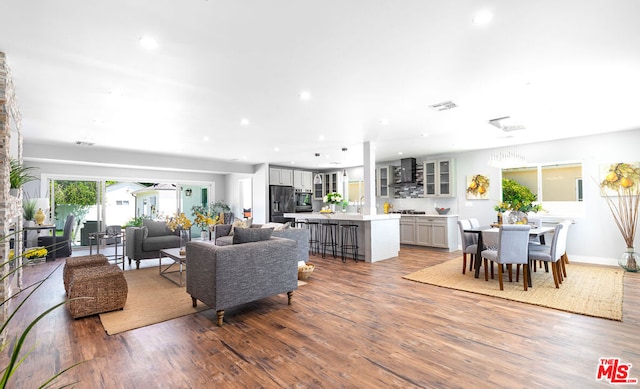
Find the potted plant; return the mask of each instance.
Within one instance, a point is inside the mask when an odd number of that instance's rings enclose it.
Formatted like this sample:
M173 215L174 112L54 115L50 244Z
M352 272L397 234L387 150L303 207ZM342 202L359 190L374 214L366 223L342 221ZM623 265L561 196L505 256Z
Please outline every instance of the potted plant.
M37 203L36 199L31 199L27 197L26 196L23 200L22 204L23 210L23 214L25 221L32 221L34 220L37 209Z
M26 183L39 179L31 174L31 170L32 172L36 167L28 167L20 164L18 160L14 158L10 158L10 184L11 194L17 195L17 191Z
M543 210L541 204L533 204L537 200L537 196L530 189L525 186L520 184L514 180L503 178L502 186L503 190L503 202L507 204L509 209L511 212L509 215L509 222L527 224L527 214L530 212L538 212Z

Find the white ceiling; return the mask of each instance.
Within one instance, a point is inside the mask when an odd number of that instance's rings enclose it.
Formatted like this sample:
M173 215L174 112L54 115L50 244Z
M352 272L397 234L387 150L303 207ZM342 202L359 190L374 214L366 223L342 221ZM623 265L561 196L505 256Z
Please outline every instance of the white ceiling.
M375 141L377 161L420 156L640 128L640 0L491 1L363 0L210 0L135 0L89 1L1 0L0 51L6 52L13 74L22 115L25 142L92 142L98 147L161 152L241 162L320 167L335 161L348 166L362 164L362 141ZM507 133L488 124L489 119L510 116L528 129ZM491 10L494 19L486 26L473 25L472 18L480 10ZM138 44L142 35L154 36L160 47L149 52ZM438 113L428 106L450 100L459 107ZM301 102L300 92L309 90L311 99ZM249 125L239 123L247 117Z

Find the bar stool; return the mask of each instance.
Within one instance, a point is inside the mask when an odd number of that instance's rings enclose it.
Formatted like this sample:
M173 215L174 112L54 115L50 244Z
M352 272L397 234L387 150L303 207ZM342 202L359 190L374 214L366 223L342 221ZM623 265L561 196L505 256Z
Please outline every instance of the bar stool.
M322 231L321 236L322 257L325 258L327 249L330 246L333 257L337 259L337 250L338 242L337 244L338 234L338 223L330 221L329 222L320 223L321 231Z
M358 262L358 235L357 233L358 225L354 224L344 224L340 225L341 231L341 257L343 262L346 262L346 257L350 254L354 258L355 262Z
M316 255L320 250L320 238L321 234L320 223L318 220L307 220L306 226L309 231L309 254Z

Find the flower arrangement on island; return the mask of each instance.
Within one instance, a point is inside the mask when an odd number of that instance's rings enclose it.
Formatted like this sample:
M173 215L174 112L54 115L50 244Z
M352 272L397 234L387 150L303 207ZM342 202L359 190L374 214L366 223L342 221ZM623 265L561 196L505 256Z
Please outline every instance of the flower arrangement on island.
M165 222L168 228L173 232L177 230L186 230L191 228L192 222L188 219L184 213L176 213L172 216L165 217Z
M343 196L339 193L335 192L329 192L323 197L323 201L324 203L333 204L341 204L343 200Z

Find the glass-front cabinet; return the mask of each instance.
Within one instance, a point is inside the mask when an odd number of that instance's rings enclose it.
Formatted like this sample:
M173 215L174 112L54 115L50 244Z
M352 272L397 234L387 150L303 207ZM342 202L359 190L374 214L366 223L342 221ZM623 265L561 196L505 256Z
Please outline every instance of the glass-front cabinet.
M377 196L384 198L389 198L389 191L390 187L389 186L391 182L390 178L392 170L389 166L385 166L377 168L376 174L377 192Z
M455 175L453 159L442 159L444 160L430 161L424 161L424 197L455 197L455 186L454 179Z

